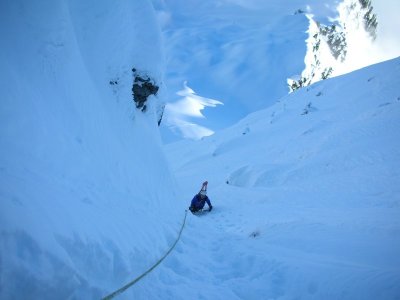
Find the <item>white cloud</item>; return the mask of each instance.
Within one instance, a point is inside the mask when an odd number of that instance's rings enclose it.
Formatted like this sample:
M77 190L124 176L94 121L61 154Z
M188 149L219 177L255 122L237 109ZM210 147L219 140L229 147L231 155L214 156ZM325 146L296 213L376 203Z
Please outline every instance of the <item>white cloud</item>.
M218 105L224 105L220 101L208 98L202 97L196 94L191 88L187 86L187 82L184 82L183 90L178 91L177 94L183 98L175 102L167 104L165 110L165 117L166 123L171 129L180 131L185 138L195 139L199 139L204 136L208 136L214 133L212 130L194 123L190 121L190 118L205 118L202 111L206 107L215 107Z
M400 11L400 2L397 0L377 0L371 2L377 15L378 25L378 36L377 41L380 47L380 55L385 59L393 58L399 56L400 56L400 37L399 33L400 23L400 19L398 15Z
M158 21L161 28L165 28L171 21L171 13L168 12L164 10L158 10L160 11L156 11L156 16Z

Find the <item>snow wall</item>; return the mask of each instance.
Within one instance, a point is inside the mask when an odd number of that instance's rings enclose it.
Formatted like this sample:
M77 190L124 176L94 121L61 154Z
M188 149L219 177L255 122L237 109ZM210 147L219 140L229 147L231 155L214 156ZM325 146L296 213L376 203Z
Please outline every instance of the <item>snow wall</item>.
M0 123L0 299L98 299L106 295L140 274L164 254L176 238L183 216L183 210L175 209L165 214L176 198L176 190L163 154L157 124L158 118L156 112L160 98L153 96L148 97L146 112L136 108L132 95L133 69L162 87L163 54L161 48L160 33L151 3L147 1L62 1L46 0L40 1L0 1L0 35L2 40L0 50L0 90L1 96ZM145 290L149 287L144 283L140 288Z

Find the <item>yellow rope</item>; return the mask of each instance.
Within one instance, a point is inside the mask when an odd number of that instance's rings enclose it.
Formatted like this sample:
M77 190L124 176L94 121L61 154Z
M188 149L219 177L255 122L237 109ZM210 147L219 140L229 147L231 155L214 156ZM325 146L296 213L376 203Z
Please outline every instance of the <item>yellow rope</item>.
M186 209L182 226L179 232L178 236L176 240L172 246L161 259L158 260L154 265L141 275L135 279L124 286L105 297L101 299L103 300L109 300L122 293L129 288L139 281L157 267L169 254L174 248L179 240L181 236L185 223L187 214L187 210Z

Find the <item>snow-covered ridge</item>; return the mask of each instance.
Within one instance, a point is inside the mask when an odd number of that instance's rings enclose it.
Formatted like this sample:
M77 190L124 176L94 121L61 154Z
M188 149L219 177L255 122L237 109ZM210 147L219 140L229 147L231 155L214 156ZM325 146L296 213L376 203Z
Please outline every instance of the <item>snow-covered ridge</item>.
M46 1L1 1L0 35L2 40L0 51L0 93L1 97L0 118L0 299L98 299L112 291L151 265L174 240L180 225L180 211L165 212L175 199L175 187L165 160L157 127L159 100L153 95L163 93L154 87L144 102L135 104L133 96L135 75L131 69L135 69L145 78L138 86L151 82L162 88L163 58L160 35L153 8L149 1ZM149 94L136 87L136 92Z

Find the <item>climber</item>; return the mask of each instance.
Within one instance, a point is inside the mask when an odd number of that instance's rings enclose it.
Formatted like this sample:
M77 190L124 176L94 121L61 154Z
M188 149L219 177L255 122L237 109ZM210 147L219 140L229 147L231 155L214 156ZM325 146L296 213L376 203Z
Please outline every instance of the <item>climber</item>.
M205 206L205 203L207 203L209 208L208 211L211 211L213 207L212 206L210 200L207 195L207 187L208 183L206 180L202 185L201 189L193 198L190 205L189 210L193 213L203 211L203 207Z

